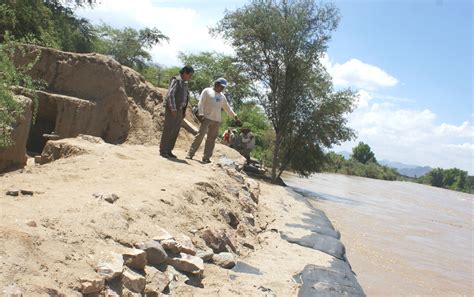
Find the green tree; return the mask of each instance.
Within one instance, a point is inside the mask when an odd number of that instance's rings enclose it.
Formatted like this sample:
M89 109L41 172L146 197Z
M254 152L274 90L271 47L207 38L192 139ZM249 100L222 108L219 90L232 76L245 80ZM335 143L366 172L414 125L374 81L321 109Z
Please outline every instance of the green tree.
M95 50L100 53L112 56L115 60L124 65L132 68L141 71L146 67L147 63L151 61L151 56L147 50L151 48L154 44L159 44L164 41L168 41L170 39L156 28L148 28L137 30L127 27L123 29L116 29L103 23L102 25L97 27L97 30L100 38L96 41Z
M0 42L4 41L5 32L8 32L14 39L29 43L56 48L68 51L83 52L91 51L96 36L91 24L85 19L76 17L73 11L73 7L64 4L64 1L54 0L9 0L0 5ZM82 5L90 5L95 1L67 1L71 4Z
M239 110L245 100L254 97L254 92L251 80L246 76L239 65L233 57L215 52L203 52L196 54L190 54L180 53L179 57L184 65L191 65L196 71L190 83L190 90L196 98L198 98L203 89L212 86L214 81L220 77L224 77L228 80L229 84L225 91L226 96L234 108L234 109Z
M369 145L364 143L365 142L359 142L359 144L353 148L351 158L361 163L366 164L369 162L377 163L375 156L371 149Z
M250 79L257 83L257 97L264 109L273 127L275 134L272 165L272 178L275 182L283 171L289 167L300 174L305 176L318 170L323 148L350 139L354 136L353 131L345 126L346 120L343 115L351 111L353 107L354 93L349 90L334 92L330 78L320 62L320 58L325 51L332 32L336 29L339 19L338 9L333 4L318 4L312 0L279 1L275 0L254 0L248 5L233 12L228 12L212 32L217 35L219 34L232 43L239 63Z

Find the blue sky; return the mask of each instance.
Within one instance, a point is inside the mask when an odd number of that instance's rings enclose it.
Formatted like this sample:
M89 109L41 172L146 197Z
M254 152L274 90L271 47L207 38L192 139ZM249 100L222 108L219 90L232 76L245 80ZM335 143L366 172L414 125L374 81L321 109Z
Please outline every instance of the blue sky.
M348 117L350 126L358 131L358 139L338 146L335 150L350 150L359 140L370 144L378 158L407 163L437 167L459 167L474 174L473 77L473 5L471 0L392 0L388 1L362 0L336 1L342 17L338 30L334 34L328 51L323 61L332 77L336 88L350 87L358 91L360 97L357 109ZM248 2L241 0L216 1L204 0L103 0L93 9L84 9L77 12L94 22L103 21L117 27L129 26L136 28L156 26L171 38L170 43L154 47L151 51L154 61L167 66L180 64L177 55L179 51L196 52L211 50L232 54L232 48L221 40L210 37L207 29L222 18L225 9L232 10Z

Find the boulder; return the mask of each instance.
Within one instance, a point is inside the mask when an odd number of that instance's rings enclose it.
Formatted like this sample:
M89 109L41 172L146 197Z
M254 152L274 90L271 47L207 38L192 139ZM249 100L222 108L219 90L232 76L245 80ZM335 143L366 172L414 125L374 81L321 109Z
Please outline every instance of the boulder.
M105 286L105 282L104 278L97 276L95 277L85 278L80 280L81 286L81 292L86 295L87 294L92 294L97 293L103 290Z
M238 200L244 212L249 213L253 213L256 211L257 207L256 203L252 200L251 196L248 192L244 191L240 191L239 194Z
M145 269L146 279L145 296L150 297L156 297L160 296L163 291L169 286L170 280L167 274L151 266L147 266Z
M160 241L169 239L173 239L173 236L164 229L160 228L158 232L154 238L153 236L153 240Z
M163 263L167 260L168 257L166 252L160 243L154 240L149 241L135 244L136 249L137 248L145 251L147 256L147 263L151 265L157 265Z
M0 173L10 170L22 168L26 165L27 158L26 153L27 151L26 146L30 129L30 125L32 120L32 100L22 95L13 97L21 104L22 111L17 118L12 131L11 136L12 144L4 148L0 148Z
M147 256L146 252L140 249L131 249L126 252L122 254L124 263L127 266L133 269L143 270L147 264Z
M120 296L123 297L142 297L142 295L141 293L137 293L132 291L125 287L123 288L122 288Z
M172 254L176 254L180 252L180 247L177 241L173 239L164 239L166 240L162 240L160 243L166 251L172 253Z
M136 293L140 293L144 291L146 284L146 280L144 276L128 268L124 268L124 270L122 276L122 285L126 288Z
M192 255L196 255L196 249L190 237L187 236L181 233L176 236L176 240L178 243L180 252L186 253Z
M210 249L205 250L201 250L197 252L197 256L201 258L204 262L208 262L213 259L212 258L212 257L214 254L213 250L209 248Z
M98 261L95 269L98 274L102 276L108 281L109 281L118 277L122 274L124 261L122 255L117 253L112 252L104 258Z
M248 178L244 181L246 181L246 185L250 194L251 199L258 205L260 193L260 184L256 181L252 179Z
M178 270L185 272L189 272L195 274L202 274L204 267L203 261L201 258L187 254L183 253L180 253L178 257L169 258L167 263L172 266Z
M208 247L209 247L216 253L227 251L226 244L227 246L227 235L226 235L224 230L210 229L205 229L201 237L205 242Z
M227 269L230 269L234 267L236 263L236 261L234 256L232 253L222 252L224 253L215 254L213 255L212 260L213 263Z
M228 225L235 229L236 229L240 221L236 215L231 211L229 211L225 209L220 209L219 212L224 219Z

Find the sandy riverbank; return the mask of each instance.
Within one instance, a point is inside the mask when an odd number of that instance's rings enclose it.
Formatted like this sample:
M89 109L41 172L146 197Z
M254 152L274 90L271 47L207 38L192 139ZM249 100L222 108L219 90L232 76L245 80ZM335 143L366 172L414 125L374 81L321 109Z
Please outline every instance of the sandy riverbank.
M232 296L297 296L302 282L293 278L309 264L330 268L337 259L327 253L289 242L281 238L282 233L298 239L313 233L306 226L312 212L305 200L281 187L260 182L261 192L257 208L252 217L253 224L248 223L248 218L238 198L244 182L241 175L220 164L218 160L242 162L242 157L229 148L218 145L214 158L216 164L206 165L194 160L169 161L158 156L158 148L154 146L94 144L81 142L85 150L83 154L39 166L31 163L25 169L0 176L0 290L13 284L23 292L24 296L49 296L53 291L69 296L80 295L79 279L96 274L94 268L98 260L110 251L117 252L153 237L163 228L174 234L182 233L190 237L198 250L207 248L201 237L203 229L214 228L226 230L237 247L237 265L232 271L210 263L205 263L202 283L189 283L186 274L179 275L168 293L175 296ZM231 228L222 213L232 211L240 221L241 227ZM94 197L93 193L114 193L120 198L112 204ZM32 190L35 195L6 196L6 192L12 189ZM185 157L184 143L174 152L181 158Z

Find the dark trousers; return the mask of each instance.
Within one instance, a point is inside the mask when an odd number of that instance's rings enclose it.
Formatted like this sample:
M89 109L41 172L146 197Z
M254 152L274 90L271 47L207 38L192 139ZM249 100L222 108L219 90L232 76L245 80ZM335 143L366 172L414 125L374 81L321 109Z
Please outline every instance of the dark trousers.
M160 147L160 153L165 154L170 153L174 148L179 132L184 116L183 109L178 109L175 116L173 116L171 111L167 106L165 109L165 119L161 138Z

